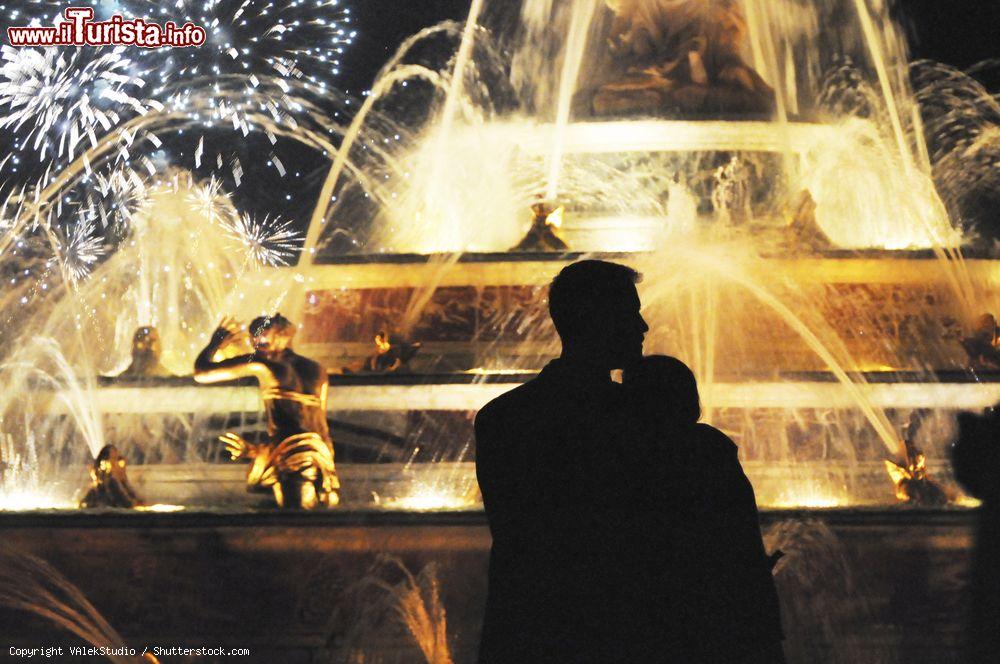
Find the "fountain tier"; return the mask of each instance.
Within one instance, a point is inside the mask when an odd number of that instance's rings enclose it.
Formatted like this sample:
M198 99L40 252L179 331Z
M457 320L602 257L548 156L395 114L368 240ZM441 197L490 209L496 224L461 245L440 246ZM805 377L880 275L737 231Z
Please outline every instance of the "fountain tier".
M965 313L952 294L952 275L945 264L918 254L880 252L864 256L759 257L727 259L727 253L691 252L679 247L675 265L662 266L663 254L615 255L655 277L639 285L650 325L646 351L673 354L690 362L698 375L706 419L735 436L762 505L835 505L881 503L894 500L881 460L893 455L904 424L912 412L927 412L923 445L935 476L949 477L944 455L955 411L982 409L1000 400L1000 383L994 375L969 373L960 341ZM307 296L297 347L331 367L329 413L348 509L369 505L404 507L412 488L425 492L421 504L436 506L476 505L471 417L484 403L530 378L559 347L545 310L545 287L558 270L575 258L526 254L466 254L460 257L411 255L350 257L296 271ZM255 385L197 386L188 378L107 379L86 394L95 418L105 420L111 441L120 422L198 421L195 444L213 459L219 451L211 441L221 423L237 419L253 429L261 406ZM254 499L234 480L243 470L215 465L184 467L134 465L133 480L151 499L201 505L243 504ZM405 374L340 374L374 351L374 336L381 330L422 345ZM975 284L996 284L1000 271L993 260L966 260L960 268ZM40 388L35 397L56 420L69 412L65 395ZM283 289L290 280L287 269L265 272L257 283ZM133 440L138 455L163 442ZM702 281L692 284L685 279L695 269L706 270Z

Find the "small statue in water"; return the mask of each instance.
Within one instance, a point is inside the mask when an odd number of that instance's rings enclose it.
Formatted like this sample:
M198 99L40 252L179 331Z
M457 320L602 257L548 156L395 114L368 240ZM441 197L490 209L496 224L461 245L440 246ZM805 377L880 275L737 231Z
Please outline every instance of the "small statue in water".
M558 234L564 207L555 208L539 198L531 207L532 217L531 226L522 240L509 251L517 252L565 252L570 248Z
M740 57L747 34L746 21L735 0L604 0L615 16L610 43L613 54L625 71L621 79L602 86L593 98L593 110L599 116L642 113L649 114L677 111L685 115L730 113L741 114L764 114L773 111L775 104L774 90Z
M131 486L126 473L126 461L114 445L108 444L101 449L89 470L91 481L91 486L80 503L80 508L116 507L121 508L133 508L145 505Z
M788 223L787 229L794 249L803 249L811 251L820 251L832 249L833 245L828 236L819 224L816 215L817 205L809 189L803 189L792 202L787 212Z
M899 501L914 505L929 506L946 505L955 498L939 483L931 477L926 468L926 457L915 445L915 439L922 423L923 414L918 410L914 410L907 424L903 428L902 443L903 463L897 463L888 459L884 462L888 473L895 484L895 495Z
M376 352L364 359L359 369L357 365L351 367L343 367L343 373L347 374L360 373L383 374L409 372L409 361L418 353L422 345L418 342L407 342L392 338L386 330L379 330L374 337Z
M996 318L989 312L979 317L971 336L962 339L961 342L969 358L971 368L980 371L991 371L1000 370L1000 339Z
M752 216L751 206L752 198L750 187L750 172L747 166L739 157L734 155L730 158L728 162L715 170L713 177L715 185L711 198L714 209L718 218L725 222L733 224L742 224Z
M268 443L251 444L235 433L227 433L220 438L234 460L249 459L252 465L246 478L249 490L270 489L279 507L308 509L338 504L340 483L335 470L333 449L326 417L328 384L326 370L317 362L297 354L290 348L295 329L289 320L279 314L253 319L246 332L232 319L224 319L196 360L194 378L200 383L212 383L252 376L258 380L266 412ZM224 359L216 359L219 352L249 336L254 352Z
M119 377L168 377L174 375L161 364L162 346L159 334L156 328L151 326L143 326L136 329L132 342L132 359L130 365L121 373Z

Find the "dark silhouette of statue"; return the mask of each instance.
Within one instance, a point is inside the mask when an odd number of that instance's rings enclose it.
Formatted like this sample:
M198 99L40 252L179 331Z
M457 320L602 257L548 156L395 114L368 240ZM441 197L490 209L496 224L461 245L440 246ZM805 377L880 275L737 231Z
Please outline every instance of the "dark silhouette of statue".
M993 371L1000 370L1000 336L996 319L992 314L987 313L980 316L977 320L975 328L970 336L962 339L961 342L968 356L971 368L981 371Z
M665 620L677 621L681 637L662 661L711 664L727 662L783 663L782 634L778 597L771 571L779 553L772 559L765 554L753 488L742 470L735 445L724 433L699 421L701 413L696 377L683 362L668 356L650 356L624 373L624 386L637 412L635 417L648 427L648 435L657 443L655 464L659 472L656 495L663 514L659 526L665 534L664 560L670 562L659 581L663 599L658 609L666 613Z
M315 361L297 354L290 348L295 329L291 322L279 314L255 318L244 332L234 320L224 319L196 360L194 377L197 382L212 383L253 376L259 383L267 420L267 442L260 444L249 443L236 434L228 433L221 437L234 460L249 459L252 463L246 480L251 491L260 488L272 491L279 507L308 509L338 504L339 485L326 415L328 379L325 369ZM254 352L220 359L217 355L249 336Z
M557 212L561 212L561 208L554 208L543 200L538 200L531 205L532 217L531 225L526 235L510 250L516 252L564 252L569 250L568 246L558 234L558 222L555 221Z
M648 555L649 512L643 476L649 460L631 430L622 387L610 380L610 372L640 360L647 325L641 317L635 270L603 261L583 261L564 267L549 287L549 312L562 343L562 355L548 364L536 378L493 400L479 411L476 421L476 470L493 540L490 559L488 595L481 640L480 662L521 664L533 662L651 662L650 636L656 631L649 622Z
M955 496L931 476L926 466L926 458L923 452L916 447L916 438L923 422L924 412L917 409L912 412L902 432L901 449L902 462L885 459L884 464L895 486L895 493L898 500L909 504L939 506L949 504Z
M134 508L145 504L130 484L126 471L126 461L115 446L108 444L100 450L89 471L91 484L80 504L80 508L96 508L105 507Z
M819 252L833 248L833 244L818 222L816 214L817 204L811 193L808 189L803 189L790 203L788 211L789 222L787 229L793 248L800 250L813 251Z
M374 337L375 351L358 364L342 367L342 373L347 374L353 374L357 373L372 374L410 373L410 362L423 346L420 342L411 342L400 339L383 329L378 331Z
M597 116L640 114L660 115L678 113L685 116L767 114L775 108L775 92L755 70L743 61L742 55L748 32L746 20L736 0L605 0L615 17L610 38L611 52L623 72L618 79L600 87L591 102Z
M981 500L972 573L970 579L971 599L966 640L966 655L964 661L970 664L994 664L1000 660L1000 403L981 416L965 412L958 417L959 435L952 448L952 460L956 479L973 496Z
M161 364L162 348L161 340L157 328L150 326L140 326L134 333L132 342L131 363L119 376L124 377L168 377L174 375Z

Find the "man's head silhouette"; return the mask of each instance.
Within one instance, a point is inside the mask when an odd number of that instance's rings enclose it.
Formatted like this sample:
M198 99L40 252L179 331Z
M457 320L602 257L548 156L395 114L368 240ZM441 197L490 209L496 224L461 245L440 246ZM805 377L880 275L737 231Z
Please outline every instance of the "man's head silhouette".
M623 368L641 360L644 335L649 329L640 313L640 302L635 285L640 279L640 274L627 266L596 260L585 260L566 266L554 279L549 289L549 312L563 344L563 358L609 369Z

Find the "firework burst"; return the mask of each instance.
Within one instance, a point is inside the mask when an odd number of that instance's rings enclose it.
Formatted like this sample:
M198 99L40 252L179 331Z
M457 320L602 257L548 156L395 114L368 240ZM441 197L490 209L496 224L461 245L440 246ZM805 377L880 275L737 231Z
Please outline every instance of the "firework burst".
M276 266L287 265L300 249L303 239L302 234L293 229L290 221L268 215L257 219L245 213L234 217L220 220L227 233L245 252L250 261L259 266Z
M77 223L55 230L56 248L67 278L71 283L76 284L85 280L107 251L103 238L100 234L98 226L93 216L84 216Z
M126 73L132 62L123 55L123 48L90 53L82 49L68 50L55 47L40 49L23 48L17 49L5 46L0 49L3 65L0 69L0 128L5 128L17 135L13 147L15 151L36 153L39 160L45 160L48 155L73 157L81 140L95 146L99 134L105 133L120 122L123 113L143 113L147 108L137 95L143 86L143 81Z
M98 221L103 229L112 228L122 234L129 225L133 211L147 196L147 183L138 172L130 168L118 167L105 172L95 172L83 180L81 184L85 201L84 208L89 218Z
M153 109L184 110L191 98L215 91L223 78L231 90L237 80L249 97L259 99L258 90L264 81L295 80L308 89L321 93L339 72L342 54L355 35L350 28L350 11L335 0L177 0L171 4L150 0L104 0L95 7L95 20L104 20L115 14L155 22L193 23L206 29L208 38L202 47L185 49L101 48L3 48L4 65L0 71L0 126L15 129L14 149L54 150L59 157L85 137L93 142L124 119ZM50 25L58 20L65 4L34 0L22 4L7 16L10 25Z
M129 49L129 75L151 83L148 96L162 99L164 95L183 94L186 83L202 77L245 76L247 85L255 87L262 76L300 79L320 89L326 89L331 76L339 74L343 53L356 34L350 28L350 9L341 5L340 0L178 0L168 3L151 0L103 0L95 5L95 21L106 20L113 15L142 19L151 23L173 22L178 25L190 22L207 30L207 40L201 47L182 49ZM9 15L11 24L50 25L59 19L65 4L46 0L31 0Z
M254 127L250 111L276 116L294 114L303 104L290 98L305 93L321 99L339 69L341 56L355 34L349 29L350 11L335 0L210 0L206 1L180 0L168 5L150 0L104 1L95 8L97 21L115 14L157 22L191 22L207 29L207 39L203 47L183 49L103 48L3 48L0 72L0 127L10 131L0 139L0 187L8 194L16 184L44 187L59 170L62 158L72 159L82 146L93 147L99 140L128 121L150 111L204 126L228 126L246 136ZM8 15L9 24L50 25L58 20L64 5L47 1L26 2ZM164 142L141 128L125 132L113 160L122 164L145 155L133 153L137 146L159 150ZM176 131L161 150L169 157L201 155L194 147L201 133Z
M154 0L122 0L113 5L115 11L161 21L169 19L181 24L188 21L204 27L209 34L204 49L173 50L162 57L158 67L144 72L159 77L159 90L168 88L176 79L208 75L212 76L237 75L259 76L263 74L302 78L321 88L326 88L328 75L338 75L342 54L355 35L349 28L351 10L340 6L339 0L178 0L171 7Z
M231 216L227 212L230 208L228 204L229 200L222 188L222 182L212 175L207 181L193 185L187 195L187 199L204 217L214 221Z
M232 195L221 190L216 172L238 187L258 169L271 168L285 178L287 158L278 155L280 136L297 131L298 123L311 122L323 136L329 134L328 119L346 109L331 83L339 71L342 55L355 35L350 29L350 10L337 0L176 0L168 4L152 0L103 0L95 5L95 20L105 20L114 14L154 22L195 23L208 32L204 46L184 49L102 48L3 48L0 63L0 172L0 197L6 226L0 248L5 260L18 241L36 236L41 225L55 234L48 242L52 252L66 252L73 280L86 278L103 250L127 235L133 208L144 198L147 181L175 165L209 178L207 198ZM297 236L290 221L247 214L244 219L220 219L257 264L282 264L294 256ZM12 8L0 6L9 25L49 26L59 21L66 4L47 0L27 0ZM249 162L239 151L253 131L266 138L272 147L267 159ZM326 139L307 142L313 149L326 149ZM241 137L235 142L225 136L232 130Z

